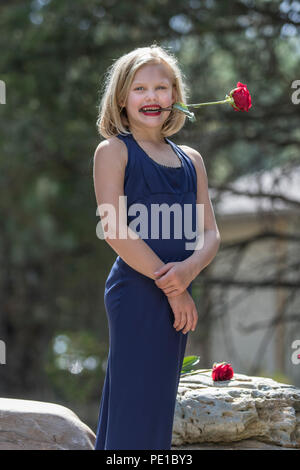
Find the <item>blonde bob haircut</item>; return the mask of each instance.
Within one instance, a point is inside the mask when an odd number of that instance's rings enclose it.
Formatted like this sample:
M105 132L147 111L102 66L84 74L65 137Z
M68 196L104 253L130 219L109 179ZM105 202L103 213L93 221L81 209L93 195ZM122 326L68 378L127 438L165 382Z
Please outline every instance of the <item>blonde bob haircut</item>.
M175 90L175 101L186 102L186 98L188 94L188 88L185 82L185 77L178 65L176 57L171 53L156 44L146 47L137 48L117 59L108 69L104 77L103 88L103 94L100 102L97 123L98 133L106 139L121 134L130 134L129 122L127 118L126 108L121 106L120 103L126 103L130 88L136 72L141 67L147 64L164 64L166 67ZM161 130L162 136L167 137L172 135L179 131L185 124L186 114L172 110L163 125Z

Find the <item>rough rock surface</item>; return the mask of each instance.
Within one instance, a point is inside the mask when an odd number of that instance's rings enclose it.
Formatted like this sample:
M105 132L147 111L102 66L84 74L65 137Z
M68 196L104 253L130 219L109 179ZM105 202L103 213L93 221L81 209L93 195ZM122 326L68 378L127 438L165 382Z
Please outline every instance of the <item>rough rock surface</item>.
M221 382L213 382L210 371L191 375L186 375L181 378L178 390L173 429L172 449L203 448L209 448L203 443L209 443L216 448L226 448L231 442L231 448L255 448L255 442L260 442L259 448L275 447L294 449L300 448L300 389L291 385L280 383L268 378L249 376L235 373L232 380ZM245 442L244 447L241 441Z
M260 377L252 377L236 373L231 381L213 382L210 371L182 377L179 385L174 420L173 431L172 450L187 449L278 449L300 449L300 389L290 385L276 382L271 379ZM0 450L93 450L96 437L92 430L80 420L76 414L66 407L52 403L4 398L0 398Z
M0 398L0 450L93 450L95 439L95 435L88 426L81 421L76 414L66 407L52 403L18 399Z

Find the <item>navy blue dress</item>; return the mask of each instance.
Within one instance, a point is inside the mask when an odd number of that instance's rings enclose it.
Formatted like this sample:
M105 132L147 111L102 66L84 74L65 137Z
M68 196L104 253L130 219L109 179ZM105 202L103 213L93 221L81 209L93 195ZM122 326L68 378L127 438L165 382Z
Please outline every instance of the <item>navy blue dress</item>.
M105 284L104 300L109 328L109 352L105 380L102 393L96 437L95 450L170 450L176 398L188 334L184 334L174 328L174 314L166 296L153 280L130 267L119 255L111 269ZM195 242L197 183L197 176L195 168L191 160L184 151L166 137L165 142L169 144L180 159L181 166L175 167L165 166L154 161L139 145L132 134L127 135L119 134L118 137L126 144L128 151L128 160L125 171L124 194L127 198L127 224L139 217L139 212L128 214L130 206L136 203L141 203L148 208L148 229L146 237L140 234L142 228L137 225L135 231L165 263L173 261L181 261L190 256L194 250L185 244ZM177 202L184 210L184 204L188 204L192 210L186 216L190 221L194 237L189 233L186 237L182 221L182 235L178 238L174 236L174 217L170 217L170 235L163 239L161 222L158 236L151 238L151 203L160 205L164 203L171 205ZM191 294L192 282L187 290Z

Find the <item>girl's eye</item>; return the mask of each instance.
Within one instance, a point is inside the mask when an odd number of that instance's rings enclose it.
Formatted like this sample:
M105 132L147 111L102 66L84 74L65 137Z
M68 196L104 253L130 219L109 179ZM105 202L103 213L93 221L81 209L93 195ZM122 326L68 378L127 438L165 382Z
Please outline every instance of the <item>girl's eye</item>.
M167 87L163 86L159 86L158 88L162 88L164 89ZM144 88L140 86L140 87L135 88L135 90L138 90L140 88Z

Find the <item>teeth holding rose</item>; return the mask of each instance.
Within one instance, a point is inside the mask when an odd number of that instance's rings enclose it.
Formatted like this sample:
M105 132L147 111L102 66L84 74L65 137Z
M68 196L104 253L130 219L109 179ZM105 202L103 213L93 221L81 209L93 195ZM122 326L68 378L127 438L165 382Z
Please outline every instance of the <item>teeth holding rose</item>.
M153 112L158 111L162 108L142 108L141 111L144 112Z
M160 112L165 111L172 111L173 109L172 107L168 107L164 108L160 107L161 108L142 108L138 111L141 112L147 112L147 111L151 112L160 111Z

